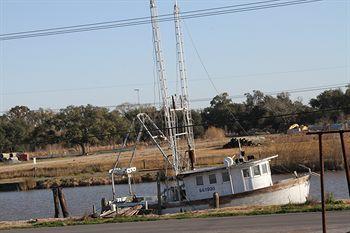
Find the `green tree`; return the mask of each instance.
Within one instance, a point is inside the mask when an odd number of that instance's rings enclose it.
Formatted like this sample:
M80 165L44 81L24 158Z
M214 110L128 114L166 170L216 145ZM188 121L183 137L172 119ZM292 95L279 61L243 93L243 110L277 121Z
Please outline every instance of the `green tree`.
M6 127L7 121L4 116L0 116L0 153L3 152L8 151L10 147L10 143L11 144L7 137L6 132Z
M334 122L336 122L341 119L344 118L344 114L349 114L350 112L350 90L349 86L345 92L345 93L340 89L331 90L327 90L323 92L314 98L309 101L310 105L314 108L320 110L327 110L318 115L319 118L327 118ZM329 110L329 109L334 109L330 111Z
M86 153L86 145L95 145L99 143L104 141L108 136L108 128L110 127L110 123L108 120L108 109L100 107L95 107L91 105L85 106L69 106L66 108L61 110L57 116L55 124L57 128L61 131L60 140L64 142L69 146L73 146L78 145L81 147L81 151L84 156Z
M129 121L124 117L122 115L118 110L116 110L109 112L106 116L106 120L105 124L107 135L105 139L105 143L111 144L120 143L122 142L130 125L130 121Z
M200 111L198 111L192 110L191 113L193 121L193 130L194 136L195 138L202 137L204 135L205 131L205 129L202 122L203 122L202 115Z
M26 149L26 145L27 145L30 133L35 127L32 116L33 112L29 108L25 106L15 106L8 111L3 117L2 130L4 133L6 141L6 150L12 151L16 151L18 150L22 151Z
M29 141L30 149L34 151L37 147L41 147L46 145L58 143L59 141L59 131L56 127L55 120L56 114L51 110L38 109L40 110L33 112L32 118L35 126L33 130L30 133L28 143Z
M232 130L239 133L242 129L237 123L237 121L245 110L243 104L233 103L229 97L228 93L222 93L222 94L215 96L210 103L210 107L205 108L202 113L202 117L205 125L208 126L213 126L224 129Z

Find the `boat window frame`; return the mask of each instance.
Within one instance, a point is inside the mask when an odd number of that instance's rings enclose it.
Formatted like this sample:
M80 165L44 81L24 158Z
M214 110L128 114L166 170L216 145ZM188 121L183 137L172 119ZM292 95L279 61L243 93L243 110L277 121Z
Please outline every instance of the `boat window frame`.
M204 180L202 175L200 176L196 176L196 184L197 186L201 186L204 185ZM198 182L200 178L201 182Z
M268 167L266 163L262 163L261 166L261 173L262 175L267 174L268 174L268 168L266 167ZM263 166L265 169L265 173L263 168Z
M226 170L227 171L223 171L221 174L222 181L223 183L230 182L230 175L228 171ZM226 179L223 178L225 177ZM224 175L225 173L225 176Z
M212 173L214 174L210 174L208 175L209 183L210 184L216 184L217 182L217 180L216 173ZM211 177L215 177L215 182L212 182Z
M242 173L244 178L249 178L253 176L251 176L250 167L246 168L241 169ZM248 176L245 176L245 172L243 171L248 171L247 175L248 173Z
M252 175L255 177L261 176L262 174L260 168L260 164L253 166L252 169ZM255 170L256 172L255 168L258 168L259 174L255 174Z

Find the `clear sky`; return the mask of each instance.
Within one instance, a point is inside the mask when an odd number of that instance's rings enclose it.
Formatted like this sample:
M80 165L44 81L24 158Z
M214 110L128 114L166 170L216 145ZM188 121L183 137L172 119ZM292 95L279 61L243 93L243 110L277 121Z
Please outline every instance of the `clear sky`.
M217 93L210 83L191 43L188 32L190 32L200 55L219 92L227 92L234 97L256 89L267 92L346 83L350 83L350 0L325 0L321 2L263 10L186 20L188 31L184 29L185 49L191 99L212 98ZM26 105L33 109L41 107L54 109L72 105L92 104L100 106L120 104L124 102L137 103L135 88L140 88L141 103L151 103L158 99L154 94L153 53L151 30L151 25L138 26L70 34L6 41L1 41L0 68L0 111L4 111L16 105ZM0 0L0 34L22 31L139 17L149 16L149 0ZM176 60L174 27L173 22L164 22L160 26L170 92L174 92L176 88ZM251 2L258 0L178 0L181 10L186 11ZM173 0L158 0L159 14L172 13ZM293 94L293 98L302 97L305 103L320 91ZM209 101L192 103L195 108L209 105Z

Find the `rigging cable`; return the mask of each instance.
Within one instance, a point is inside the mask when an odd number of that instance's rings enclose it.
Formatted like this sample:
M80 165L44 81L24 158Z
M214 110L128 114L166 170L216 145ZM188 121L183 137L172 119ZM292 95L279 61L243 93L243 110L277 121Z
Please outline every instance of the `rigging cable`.
M185 27L190 39L192 46L193 46L197 56L203 68L204 69L208 79L215 90L218 96L220 94L213 81L202 59L195 44L190 32L189 28L184 20L183 20ZM227 108L227 109L231 115L234 120L234 121L245 134L248 135L248 133L245 129L240 123L237 119L235 115L232 111L231 109Z

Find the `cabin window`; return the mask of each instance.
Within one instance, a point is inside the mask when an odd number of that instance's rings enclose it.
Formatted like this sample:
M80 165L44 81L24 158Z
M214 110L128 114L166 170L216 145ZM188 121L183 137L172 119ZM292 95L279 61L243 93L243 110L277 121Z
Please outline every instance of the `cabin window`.
M258 176L261 175L260 169L258 164L257 166L254 166L253 168L253 172L254 176Z
M267 167L266 163L265 163L261 165L261 169L263 175L264 174L268 173Z
M227 182L231 180L230 179L228 171L224 171L226 172L222 172L222 180L223 182Z
M204 184L203 179L203 177L201 176L196 176L196 182L197 186L202 185Z
M213 184L217 183L216 176L216 174L210 174L209 177L209 183L212 184Z
M244 169L242 170L244 178L245 177L250 177L250 173L249 168L248 169Z

